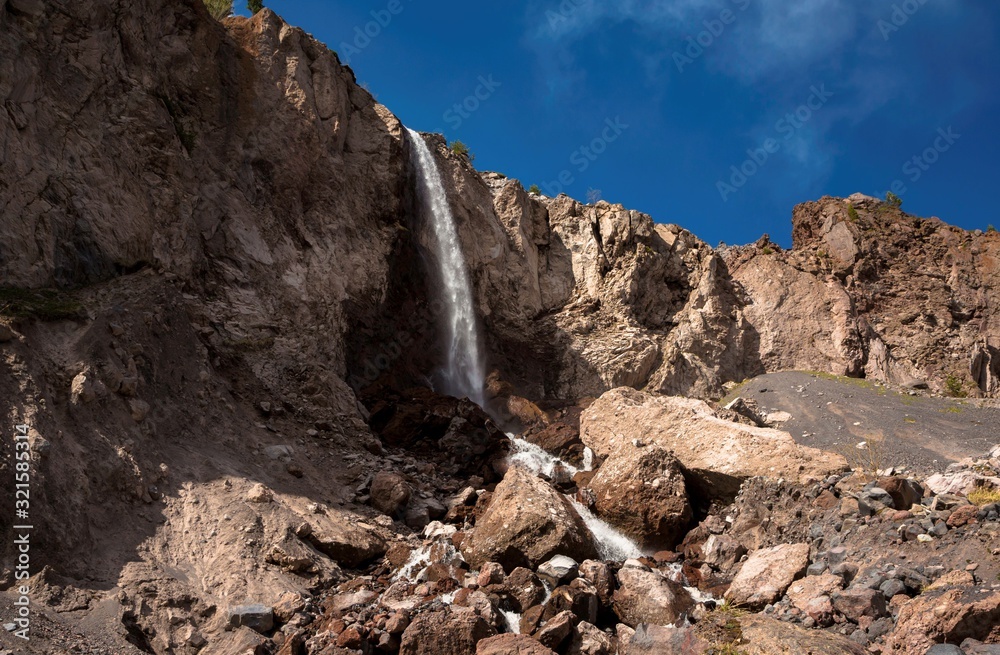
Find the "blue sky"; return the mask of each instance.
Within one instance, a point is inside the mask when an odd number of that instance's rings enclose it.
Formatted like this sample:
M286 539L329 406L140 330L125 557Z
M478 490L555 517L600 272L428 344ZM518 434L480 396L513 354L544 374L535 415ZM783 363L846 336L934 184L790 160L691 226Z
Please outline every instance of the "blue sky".
M656 221L678 223L712 244L752 242L765 232L781 245L790 245L792 206L827 194L845 196L857 191L880 196L895 184L906 210L972 229L1000 223L997 198L1000 145L1000 4L990 0L620 0L567 0L470 3L450 0L272 0L266 5L336 50L374 94L411 128L442 132L471 146L478 169L495 171L584 200L593 188L606 200L649 213Z

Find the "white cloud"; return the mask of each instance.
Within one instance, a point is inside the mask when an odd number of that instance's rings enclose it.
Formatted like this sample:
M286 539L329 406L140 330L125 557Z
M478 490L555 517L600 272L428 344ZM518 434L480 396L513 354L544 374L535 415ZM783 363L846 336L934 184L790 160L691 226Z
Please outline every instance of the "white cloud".
M671 51L683 49L686 38L704 30L706 21L717 21L724 9L730 11L736 18L713 43L712 50L722 57L720 65L724 71L749 80L782 67L800 68L830 55L855 33L858 19L857 0L678 0L622 0L602 4L596 0L564 0L562 4L552 6L536 19L531 38L536 48L544 52L567 47L607 27L630 23L639 31Z

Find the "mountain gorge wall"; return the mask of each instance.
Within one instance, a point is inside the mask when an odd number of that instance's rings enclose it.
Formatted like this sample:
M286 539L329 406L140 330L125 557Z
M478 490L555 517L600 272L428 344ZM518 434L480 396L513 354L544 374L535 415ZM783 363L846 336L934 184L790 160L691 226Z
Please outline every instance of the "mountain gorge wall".
M358 85L334 54L270 12L217 25L194 0L137 8L106 1L90 11L56 4L37 13L7 8L6 51L20 55L20 66L0 80L6 111L2 131L5 241L0 261L4 284L17 287L79 287L118 277L146 266L178 278L202 296L216 294L213 321L243 338L271 338L292 331L342 379L362 384L389 370L415 380L434 366L434 311L428 308L430 233L415 211L409 151L398 120ZM717 396L724 384L771 370L805 368L895 382L927 377L940 390L950 375L974 393L996 394L998 318L989 301L997 248L995 236L973 234L903 214L872 199L857 199L853 223L846 202L828 199L798 207L792 220L796 246L787 253L768 243L717 251L679 227L655 224L649 216L604 202L588 207L570 199L530 196L516 180L479 172L432 140L447 174L494 366L527 396L572 399L624 385L678 394ZM404 314L425 310L418 328L398 323ZM323 345L299 326L322 326Z

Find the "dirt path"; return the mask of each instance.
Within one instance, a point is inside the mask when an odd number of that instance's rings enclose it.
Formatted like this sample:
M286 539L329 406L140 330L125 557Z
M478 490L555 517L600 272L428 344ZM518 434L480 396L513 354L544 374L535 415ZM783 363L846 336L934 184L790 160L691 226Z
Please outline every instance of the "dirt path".
M738 391L738 395L756 400L764 411L787 411L793 418L781 426L801 444L840 452L855 450L858 443L880 437L884 439L884 465L922 473L943 469L949 463L970 456L982 456L1000 441L1000 407L979 407L974 401L916 396L889 390L872 382L803 372L783 372L761 376L750 381Z

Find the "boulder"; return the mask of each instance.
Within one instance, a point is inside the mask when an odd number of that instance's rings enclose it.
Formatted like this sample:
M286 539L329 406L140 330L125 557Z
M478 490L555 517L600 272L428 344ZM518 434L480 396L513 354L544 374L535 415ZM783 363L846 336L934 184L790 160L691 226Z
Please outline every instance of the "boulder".
M733 581L725 598L735 605L759 609L768 604L776 602L796 579L804 574L809 564L809 544L791 544L757 550L751 554Z
M919 504L923 498L924 492L923 486L916 481L899 476L893 476L879 479L877 483L877 487L884 489L892 498L895 509L900 510L908 510L915 505Z
M260 633L265 633L271 630L274 626L274 614L272 608L269 606L257 604L232 607L227 611L228 623L231 628L246 627Z
M507 578L504 586L507 592L517 603L515 610L523 612L542 602L546 595L546 589L538 577L530 569L519 567L512 571Z
M900 607L895 628L886 639L886 653L924 653L935 644L944 642L959 643L966 639L985 641L995 641L998 637L995 626L1000 622L1000 592L985 590L975 585L971 575L961 571L961 575L948 574L940 579L919 595L907 601Z
M481 640L476 648L475 655L556 655L552 650L544 646L530 636L517 634L501 634Z
M700 400L652 395L629 388L619 388L606 392L581 415L581 440L600 457L607 458L620 451L637 448L636 443L643 443L669 450L689 474L698 494L729 500L735 497L743 480L752 477L781 478L803 482L819 480L847 469L847 461L841 456L798 445L788 433L772 429L752 427L718 418L708 404Z
M466 559L473 568L478 568L488 561L499 562L508 571L520 566L532 568L558 554L565 555L579 561L597 556L592 534L569 501L543 481L520 467L512 466L496 489L489 505L477 522L475 529L463 542L461 548Z
M644 624L639 626L629 638L621 655L662 655L676 653L687 655L701 655L717 651L712 648L712 644L698 635L692 627L670 627L651 624Z
M583 457L584 447L580 439L579 428L565 421L558 421L545 425L541 425L524 433L524 439L557 456L575 466L583 466Z
M273 502L273 492L266 486L260 483L255 483L247 493L246 498L249 502L259 504L265 504Z
M984 477L970 470L961 470L952 472L936 473L925 480L926 487L936 495L966 495L982 484Z
M556 556L540 565L537 570L538 576L553 586L557 586L564 583L567 583L577 576L579 570L579 566L577 562L571 558L561 555Z
M618 571L618 588L613 595L613 607L622 622L632 627L636 627L644 623L662 625L675 624L690 614L695 607L695 601L681 585L665 577L659 572L641 568L627 566Z
M667 451L658 447L620 449L610 454L601 466L589 485L594 494L594 508L600 516L645 547L661 549L672 549L683 537L692 518L692 511L679 461Z
M91 403L107 394L107 388L91 371L87 370L76 375L71 382L71 403L75 405Z
M542 618L547 619L562 611L569 611L578 619L593 623L597 621L601 603L595 587L585 579L577 579L566 585L555 588L544 606L545 610Z
M495 630L471 608L457 607L452 606L445 610L423 613L414 618L402 634L399 655L477 655L477 645L480 641L496 634Z
M596 626L586 621L580 621L575 628L566 651L567 655L612 655L614 648L611 638Z
M353 568L358 567L378 557L384 556L388 549L386 541L372 530L350 520L349 516L341 513L311 514L308 533L305 539L319 551L344 566Z
M868 655L868 650L844 636L821 630L809 630L759 614L745 616L738 619L742 638L739 648L741 653L748 655L798 655L808 653L812 655Z
M841 592L834 593L831 597L834 609L845 616L849 620L856 623L864 617L876 619L888 616L888 611L885 600L885 596L879 591L865 587L852 587Z
M572 612L567 610L559 613L546 621L537 631L534 636L541 644L555 650L561 650L561 646L569 637L573 632L577 619Z
M831 596L836 592L842 589L844 582L840 576L829 574L814 576L808 576L793 583L787 590L787 595L794 606L805 613L820 625L824 626L832 624L834 610Z
M505 573L502 566L494 562L487 562L481 568L477 578L477 584L481 587L485 587L494 584L500 584L504 582L505 577Z
M720 535L710 534L701 547L701 561L723 572L727 572L737 565L748 550L737 540L727 535Z
M611 602L612 595L616 587L615 582L615 577L607 563L595 560L587 560L580 564L579 575L593 585L602 603L606 605Z
M373 478L370 489L371 507L382 513L394 517L398 517L402 515L410 499L411 491L409 484L402 476L392 472L380 471Z

